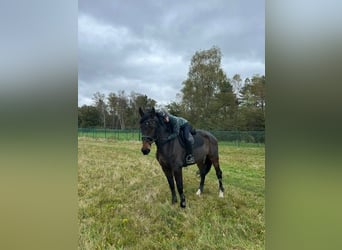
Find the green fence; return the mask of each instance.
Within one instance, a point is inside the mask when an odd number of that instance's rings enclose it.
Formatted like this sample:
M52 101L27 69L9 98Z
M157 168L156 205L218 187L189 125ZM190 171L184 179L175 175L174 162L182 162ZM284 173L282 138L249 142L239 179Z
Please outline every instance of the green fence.
M88 128L87 128L78 128L78 136L83 137L101 138L105 138L119 140L134 140L141 141L141 135L140 130L132 129L121 130L113 129ZM265 131L220 131L214 130L210 131L219 141L232 142L238 143L242 142L249 143L265 143Z
M218 131L214 130L216 131L209 131L220 141L237 142L256 143L265 143L265 132L263 131Z
M105 138L119 140L141 140L141 135L140 130L133 129L131 130L126 129L126 130L111 129L93 128L78 128L78 136L97 138Z

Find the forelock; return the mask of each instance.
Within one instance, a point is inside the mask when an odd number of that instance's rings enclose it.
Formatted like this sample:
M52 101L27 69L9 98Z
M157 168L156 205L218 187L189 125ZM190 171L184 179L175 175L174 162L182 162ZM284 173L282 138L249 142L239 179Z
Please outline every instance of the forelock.
M152 110L153 109L150 108L146 109L146 110L144 114L142 118L141 116L140 123L142 123L146 121L146 120L151 119L151 114Z
M150 118L150 115L147 113L146 112L142 118L141 116L140 123L141 124L143 123Z

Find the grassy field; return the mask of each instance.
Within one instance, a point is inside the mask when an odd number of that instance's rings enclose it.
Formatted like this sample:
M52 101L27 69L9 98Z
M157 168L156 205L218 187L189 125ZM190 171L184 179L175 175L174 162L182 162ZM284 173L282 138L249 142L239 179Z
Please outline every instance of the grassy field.
M187 207L183 209L179 207L179 203L171 205L171 194L165 177L155 157L155 144L149 156L143 156L140 151L141 142L135 141L120 141L86 138L82 137L78 142L78 163L79 167L78 180L79 208L79 249L264 249L265 245L264 187L265 173L265 148L261 146L248 146L238 147L224 144L220 144L220 158L225 194L223 199L218 197L218 182L213 168L207 176L203 194L199 197L195 194L199 185L199 178L196 174L197 166L193 165L183 170L184 190L187 201Z

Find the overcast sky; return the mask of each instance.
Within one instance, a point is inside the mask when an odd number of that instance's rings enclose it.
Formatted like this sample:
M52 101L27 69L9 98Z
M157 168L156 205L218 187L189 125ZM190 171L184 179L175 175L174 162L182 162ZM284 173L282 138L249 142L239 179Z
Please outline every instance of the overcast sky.
M176 95L182 89L182 82L186 80L192 56L198 51L210 49L214 46L220 47L223 57L220 65L230 79L236 74L240 74L242 78L265 74L265 1L225 0L175 0L171 1L153 0L118 0L106 1L80 0L79 4L78 25L78 105L93 105L92 97L96 91L107 95L111 92L116 93L123 89L128 96L132 91L146 95L163 105L177 100Z

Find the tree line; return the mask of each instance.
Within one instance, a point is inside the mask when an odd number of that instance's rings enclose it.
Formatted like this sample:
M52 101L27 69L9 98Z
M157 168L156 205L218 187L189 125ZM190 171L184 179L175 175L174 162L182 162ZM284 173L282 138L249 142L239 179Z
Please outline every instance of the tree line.
M265 108L266 104L265 97L266 96L265 87L266 81L264 76L255 75L241 80L240 74L235 74L232 78L228 78L221 66L221 62L222 54L219 48L214 46L208 50L199 51L192 57L187 78L183 81L181 91L177 94L179 100L170 103L164 107L172 114L186 118L195 128L199 128L213 130L246 130L261 131L265 130ZM122 90L117 93L111 93L107 96L99 92L94 93L93 98L93 105L84 105L78 108L78 126L83 128L92 127L112 128L117 129L139 128L139 119L138 108L160 107L156 101L143 94L132 92L128 94Z

